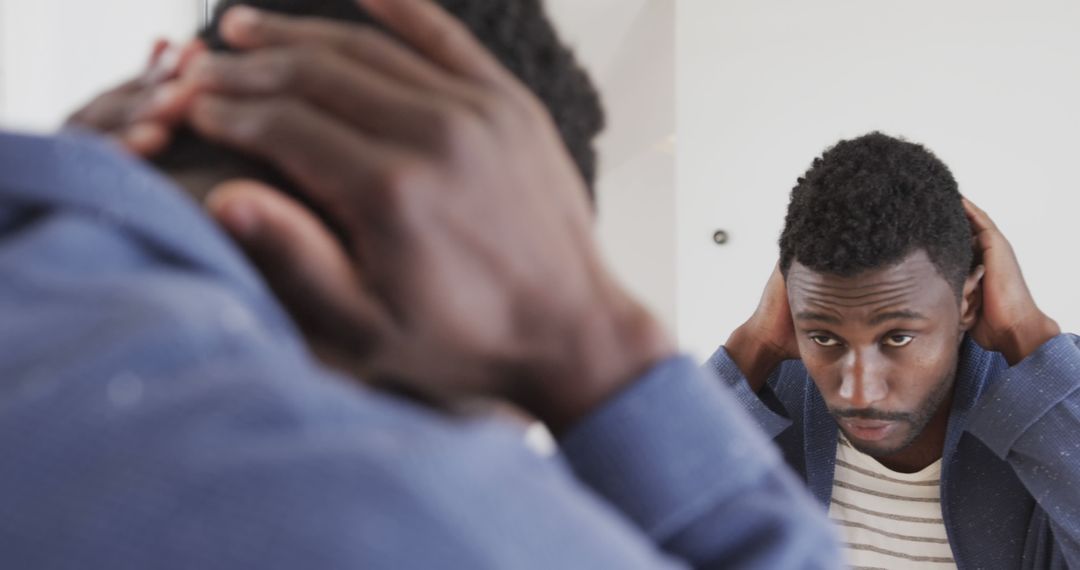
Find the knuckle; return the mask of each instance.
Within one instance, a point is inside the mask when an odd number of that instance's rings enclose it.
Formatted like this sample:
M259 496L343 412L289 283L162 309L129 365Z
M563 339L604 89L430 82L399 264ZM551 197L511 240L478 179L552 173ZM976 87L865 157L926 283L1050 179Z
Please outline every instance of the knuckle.
M480 115L490 124L494 125L500 130L533 129L540 125L548 115L547 111L537 99L528 94L523 94L510 90L496 89L485 92L478 96L476 106Z
M459 148L463 145L473 141L482 125L477 114L464 107L453 105L442 105L432 110L430 122L434 145L437 149L444 150Z
M499 125L516 121L515 114L521 111L516 104L497 94L485 92L477 96L474 101L473 105L481 117L490 124Z
M399 159L384 164L372 174L373 180L370 187L381 218L388 223L397 224L416 215L417 206L424 201L417 199L423 188L422 180L426 168L422 161L413 159Z
M276 91L292 91L303 84L306 72L312 64L313 56L310 49L304 49L293 49L277 51L265 58L259 71L262 75L265 88Z
M356 28L347 28L343 27L337 28L335 33L336 39L336 43L349 53L362 54L370 53L370 50L377 49L382 41L384 34L371 27L364 26Z
M409 189L412 185L412 181L417 167L412 161L400 160L385 163L373 173L374 187L381 193L389 195L397 195Z
M428 37L429 47L438 53L448 53L456 50L462 39L462 30L455 26L431 26L426 35Z
M250 145L256 145L263 142L276 139L277 131L289 124L287 119L291 112L291 107L285 100L271 100L255 105L246 106L238 111L234 119L229 122L232 126L231 135L237 142Z

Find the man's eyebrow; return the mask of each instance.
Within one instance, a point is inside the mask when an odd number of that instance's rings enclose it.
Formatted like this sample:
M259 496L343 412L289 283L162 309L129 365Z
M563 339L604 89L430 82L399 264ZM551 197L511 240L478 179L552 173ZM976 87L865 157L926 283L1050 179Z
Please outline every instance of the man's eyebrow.
M918 312L909 310L898 310L896 311L890 311L876 315L870 319L869 324L876 325L891 320L929 320L925 316Z
M810 311L801 311L795 315L796 320L817 321L833 324L840 324L841 320L838 317L828 314Z

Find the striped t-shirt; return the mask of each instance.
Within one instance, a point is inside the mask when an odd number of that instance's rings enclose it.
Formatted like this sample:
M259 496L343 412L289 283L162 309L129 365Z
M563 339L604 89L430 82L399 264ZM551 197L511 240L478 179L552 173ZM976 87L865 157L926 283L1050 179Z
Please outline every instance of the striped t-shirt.
M844 540L846 560L854 569L907 569L914 568L939 570L956 568L943 521L940 498L941 460L916 473L898 473L887 468L871 457L853 448L841 433L837 450L836 468L829 514Z

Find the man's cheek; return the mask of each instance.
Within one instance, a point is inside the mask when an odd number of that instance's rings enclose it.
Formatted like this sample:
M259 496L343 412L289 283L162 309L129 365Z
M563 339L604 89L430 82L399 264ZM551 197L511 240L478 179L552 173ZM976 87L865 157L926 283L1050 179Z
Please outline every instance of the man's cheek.
M826 367L817 369L807 365L807 370L813 383L826 402L831 407L848 407L840 405L833 401L833 396L838 390L839 381L832 380L832 376Z

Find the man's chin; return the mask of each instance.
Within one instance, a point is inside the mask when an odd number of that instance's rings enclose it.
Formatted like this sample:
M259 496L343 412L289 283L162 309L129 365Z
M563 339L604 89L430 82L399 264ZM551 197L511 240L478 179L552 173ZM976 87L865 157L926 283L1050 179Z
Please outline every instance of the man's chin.
M839 419L838 423L840 428L849 442L858 450L873 457L884 457L900 452L911 444L910 426L907 422L852 419Z

